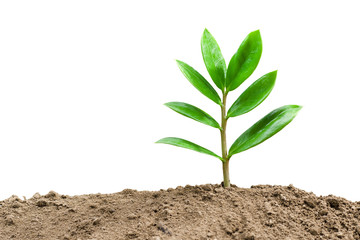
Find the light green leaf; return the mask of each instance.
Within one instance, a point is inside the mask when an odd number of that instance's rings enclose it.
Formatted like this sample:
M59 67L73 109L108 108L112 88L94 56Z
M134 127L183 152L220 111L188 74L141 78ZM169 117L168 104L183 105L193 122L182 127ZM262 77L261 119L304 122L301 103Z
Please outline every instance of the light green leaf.
M229 158L233 155L251 148L261 143L271 137L282 129L294 119L298 112L302 107L297 105L286 105L272 111L256 123L242 134L232 145L229 150Z
M227 71L226 76L226 89L228 92L233 90L240 86L254 71L259 63L262 51L262 42L259 29L258 31L251 32L245 39L241 44L239 48L230 61Z
M250 111L256 107L264 101L270 93L274 87L277 73L277 71L273 71L263 76L256 81L243 92L240 96L233 104L228 111L227 117L235 117L241 115Z
M177 63L180 69L184 75L190 82L190 83L202 93L217 104L221 105L221 100L217 92L203 76L190 66L187 64L181 61L177 60Z
M226 67L226 63L224 59L220 49L215 39L207 29L205 29L202 36L201 41L201 48L204 62L209 73L212 79L215 84L219 89L224 90L225 80Z
M165 104L165 105L178 113L190 118L207 125L211 126L215 128L221 129L221 128L217 121L208 114L202 110L192 105L186 103L180 102L169 102Z
M184 139L173 137L169 137L158 140L156 143L160 143L169 144L175 146L184 148L196 151L202 153L210 155L220 159L222 161L224 161L221 157L211 151L196 144L191 142Z

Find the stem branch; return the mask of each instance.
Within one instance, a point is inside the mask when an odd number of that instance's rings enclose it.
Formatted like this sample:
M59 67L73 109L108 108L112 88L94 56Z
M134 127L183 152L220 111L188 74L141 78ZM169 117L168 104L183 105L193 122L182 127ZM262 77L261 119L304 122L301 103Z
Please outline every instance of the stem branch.
M221 136L221 140L222 156L223 160L224 158L223 165L223 184L225 188L228 187L230 187L229 170L229 162L227 150L226 135L226 127L227 123L226 112L226 103L227 93L225 90L223 93L223 97L221 109L221 131L220 129Z

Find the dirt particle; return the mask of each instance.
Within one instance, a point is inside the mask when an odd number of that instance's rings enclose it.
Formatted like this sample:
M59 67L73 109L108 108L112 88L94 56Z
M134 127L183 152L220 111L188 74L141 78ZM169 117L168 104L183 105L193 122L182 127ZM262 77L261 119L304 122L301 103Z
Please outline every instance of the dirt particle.
M165 215L167 215L172 216L174 213L175 212L169 209L166 209L163 211Z
M265 225L269 227L273 227L274 225L274 221L271 219L270 219L266 221L265 224Z
M101 218L95 218L93 221L93 225L95 225L95 226L100 224L101 220Z
M73 208L69 208L68 211L68 212L73 213L77 212L75 211L77 210Z
M214 189L215 193L221 193L225 190L224 189L223 187L219 187Z
M245 240L255 240L255 236L253 235L249 235L247 236L246 236L242 239Z
M331 199L327 199L327 201L329 204L331 208L338 210L340 209L340 204L338 200L333 198L329 198Z
M265 210L268 215L274 214L273 209L270 202L265 202L264 205Z
M56 199L60 197L59 194L54 191L48 191L50 192L43 196L46 198L55 199Z
M125 194L133 194L137 192L136 190L130 189L125 189L120 193Z
M208 201L212 200L212 196L210 195L203 195L202 197L202 201Z
M97 205L95 204L90 204L89 207L91 209L96 209L97 207Z
M9 226L14 225L15 225L14 218L14 216L12 215L7 215L5 218L5 225Z
M289 184L287 188L290 190L295 190L295 188L293 184Z
M16 195L12 195L11 197L5 200L6 201L10 203L18 202L22 202L22 200Z
M14 202L11 206L13 208L20 208L21 206L22 205L18 202Z
M344 233L340 232L337 232L336 235L336 237L341 238L345 237L344 236Z
M62 239L63 240L70 240L71 236L69 234L65 234Z
M156 199L157 198L161 195L158 193L154 193L153 192L152 197Z
M207 184L205 185L203 185L202 188L204 191L212 191L212 189L211 185Z
M37 199L41 197L40 193L36 192L32 197L32 198Z
M304 204L311 208L315 208L316 206L315 202L313 200L309 199L305 199L304 202Z
M48 206L48 202L44 200L39 200L36 202L36 206L41 207L43 207Z
M137 217L137 215L136 215L132 213L133 214L128 215L127 218L127 219L131 220L135 220Z
M279 195L280 200L285 201L287 201L287 198L282 194Z
M98 210L103 214L107 214L108 213L113 214L116 210L114 208L108 207L102 207Z
M184 188L189 190L193 188L191 185L187 184L187 186L186 184ZM195 187L196 187L196 186L195 185Z
M130 232L126 234L126 238L129 239L133 239L138 238L138 234L134 232Z
M161 231L166 234L171 235L171 233L168 229L163 222L160 221L155 224L157 227L157 229Z
M319 211L319 214L322 216L324 216L328 214L328 211L324 209L323 209Z
M321 229L317 227L313 227L309 229L309 233L315 236L320 234L321 230Z

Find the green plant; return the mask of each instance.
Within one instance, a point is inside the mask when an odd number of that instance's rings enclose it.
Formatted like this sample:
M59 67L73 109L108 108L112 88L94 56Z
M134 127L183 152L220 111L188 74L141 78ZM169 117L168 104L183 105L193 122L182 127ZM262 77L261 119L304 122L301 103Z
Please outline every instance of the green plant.
M180 138L171 137L163 138L156 142L168 144L189 149L216 157L222 161L223 169L223 187L230 187L229 170L229 161L232 156L251 148L261 143L275 134L291 122L301 108L301 106L295 105L286 105L276 109L271 112L257 122L237 138L228 151L226 139L226 128L227 122L230 117L235 117L249 112L263 102L273 89L277 75L277 71L270 72L262 76L246 89L237 99L227 111L226 106L226 102L228 93L236 89L253 73L259 62L262 51L262 42L259 30L250 33L241 44L237 51L230 60L228 69L217 42L206 28L202 34L201 47L204 62L211 78L215 84L221 91L222 95L222 100L217 92L203 76L189 65L181 61L177 60L177 64L184 75L190 82L195 87L203 94L221 107L221 124L208 114L202 110L189 104L181 102L169 102L164 105L185 116L207 125L211 126L220 130L222 155L221 157L213 152L194 143Z

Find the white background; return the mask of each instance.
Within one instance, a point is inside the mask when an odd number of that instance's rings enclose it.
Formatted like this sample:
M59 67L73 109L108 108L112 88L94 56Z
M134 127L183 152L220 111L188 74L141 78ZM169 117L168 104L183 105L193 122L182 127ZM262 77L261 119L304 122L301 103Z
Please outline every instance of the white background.
M183 101L201 108L219 120L220 108L196 90L185 78L176 66L175 59L187 62L211 81L202 60L200 45L200 38L205 27L213 34L220 46L227 63L248 33L260 28L263 41L263 52L261 60L254 74L236 90L229 94L229 103L233 102L247 86L264 74L277 69L278 75L274 90L262 104L250 113L228 120L228 145L256 121L275 108L288 104L300 104L303 108L293 122L272 138L260 145L233 157L230 163L230 181L243 188L259 184L290 185L321 195L333 194L355 201L360 201L359 178L360 158L359 145L360 33L360 14L354 1L126 1L1 1L0 6L0 201L14 194L30 198L36 191L45 194L50 190L69 195L118 192L126 188L141 190L156 190L188 184L195 185L222 182L221 161L210 156L168 145L154 144L158 139L169 136L181 137L197 143L220 154L220 135L218 130L186 118L165 107L163 103L171 101Z

